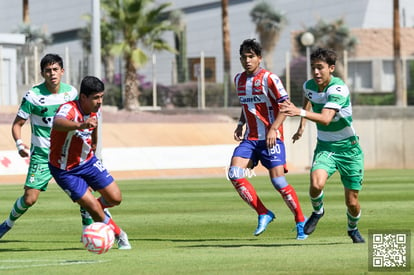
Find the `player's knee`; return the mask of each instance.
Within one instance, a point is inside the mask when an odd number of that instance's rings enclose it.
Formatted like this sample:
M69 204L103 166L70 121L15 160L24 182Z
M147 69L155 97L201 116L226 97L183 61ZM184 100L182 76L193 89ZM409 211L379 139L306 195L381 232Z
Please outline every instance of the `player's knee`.
M244 169L240 167L236 166L231 166L228 171L228 178L231 180L235 180L240 179L244 177Z
M288 184L288 183L285 176L279 176L281 177L276 177L271 179L271 181L273 185L275 188L275 189L279 190L289 185Z

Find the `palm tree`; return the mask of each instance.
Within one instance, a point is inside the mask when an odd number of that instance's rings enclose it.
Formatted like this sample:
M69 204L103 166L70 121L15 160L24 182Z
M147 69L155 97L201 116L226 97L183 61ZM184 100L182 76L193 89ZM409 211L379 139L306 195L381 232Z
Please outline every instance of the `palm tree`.
M112 52L118 54L122 54L125 64L125 78L124 82L125 94L123 105L126 110L137 110L139 107L139 81L137 77L137 70L148 61L148 56L144 51L144 47L149 50L166 50L175 52L161 36L167 31L172 31L173 28L165 15L165 9L172 3L164 3L157 6L153 0L103 0L102 5L111 19L112 29L119 31L122 36L121 40L112 46Z
M309 28L303 32L297 34L295 38L298 46L299 46L299 51L303 54L305 53L306 47L301 44L300 39L304 32L310 32L314 35L315 43L311 46L311 50L313 50L320 47L325 48L329 48L335 50L338 55L338 61L336 67L336 73L341 76L343 76L343 70L342 53L346 50L352 53L357 43L356 37L352 36L349 28L345 24L344 19L339 19L332 22L326 22L323 20L318 21L315 26Z
M393 41L394 61L395 81L396 105L398 106L407 107L407 97L403 89L402 67L401 54L400 31L399 8L399 0L393 0Z
M271 71L273 66L273 53L280 36L280 34L287 22L286 18L284 14L274 9L273 6L266 2L260 2L254 6L250 13L251 18L256 25L256 31L259 35L259 37L263 50L263 58L267 69Z
M224 72L224 89L225 93L224 94L224 107L228 107L228 95L231 88L231 83L232 83L230 74L231 70L231 63L230 61L231 57L230 34L229 22L228 9L228 0L222 0L222 22L223 44L223 56L224 62L223 66Z
M29 10L29 0L23 0L23 23L28 24L30 23Z
M23 24L18 25L17 29L13 32L23 34L26 36L25 43L22 47L18 49L18 56L21 57L22 67L24 66L24 59L26 59L28 63L28 68L34 68L39 65L36 64L35 55L38 55L44 51L46 47L52 43L52 36L48 33L44 32L40 27L30 25L30 24L23 23ZM37 79L37 75L35 75L36 70L32 69L28 69L28 79L25 79L25 83L35 83Z
M175 48L177 52L176 59L176 70L178 73L177 79L179 83L187 82L189 78L188 70L187 53L187 42L186 23L184 19L184 13L180 10L174 10L169 14L169 19L171 23L174 28L174 32Z

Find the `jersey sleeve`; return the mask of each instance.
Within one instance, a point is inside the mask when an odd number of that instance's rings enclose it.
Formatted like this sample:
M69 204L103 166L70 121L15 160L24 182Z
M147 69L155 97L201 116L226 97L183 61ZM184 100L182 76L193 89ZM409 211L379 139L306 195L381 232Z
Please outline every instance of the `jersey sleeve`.
M22 99L19 109L17 113L17 116L21 117L21 118L26 120L29 119L31 112L32 114L32 109L33 105L30 100L28 100L31 95L31 90L27 91L25 95Z
M330 87L329 87L327 91L327 101L325 105L324 104L324 108L328 108L332 109L339 110L344 106L345 106L348 100L349 96L349 91L346 85L334 85Z
M69 120L74 120L75 116L75 109L73 105L68 103L60 106L56 113L55 118L65 118Z
M288 99L289 99L289 97L285 88L282 82L278 76L272 73L272 74L269 75L268 80L268 85L270 92L277 102L280 103Z

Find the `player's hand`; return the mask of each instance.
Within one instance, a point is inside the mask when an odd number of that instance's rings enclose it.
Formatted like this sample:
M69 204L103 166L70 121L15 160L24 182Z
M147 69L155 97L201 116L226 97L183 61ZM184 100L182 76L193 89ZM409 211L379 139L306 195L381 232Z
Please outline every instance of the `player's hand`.
M234 132L234 139L239 142L243 139L243 138L242 134L243 130L242 126L239 125Z
M303 133L303 129L298 129L296 133L292 136L292 139L293 143L294 143L301 138Z
M295 106L292 102L288 101L285 101L279 104L280 110L280 112L287 116L296 116L300 115L300 109Z
M29 157L29 147L25 144L21 144L25 147L21 149L19 150L18 151L19 155L23 158Z
M267 148L272 148L276 145L276 141L278 136L278 132L271 129L270 129L267 134L266 139Z
M91 117L89 118L85 121L85 122L81 124L81 129L88 129L97 127L97 121L95 117Z

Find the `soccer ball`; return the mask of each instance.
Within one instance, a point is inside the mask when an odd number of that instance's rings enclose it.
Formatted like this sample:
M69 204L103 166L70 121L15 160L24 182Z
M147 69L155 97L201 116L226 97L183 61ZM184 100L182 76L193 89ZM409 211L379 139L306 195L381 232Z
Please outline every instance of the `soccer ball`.
M101 254L105 253L113 246L115 238L114 233L110 226L104 223L100 222L96 222L87 226L83 231L82 237L82 241L86 249L90 252L98 254Z

